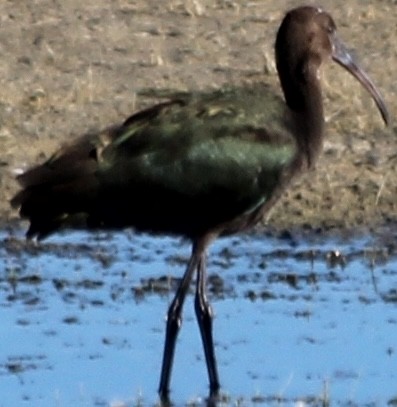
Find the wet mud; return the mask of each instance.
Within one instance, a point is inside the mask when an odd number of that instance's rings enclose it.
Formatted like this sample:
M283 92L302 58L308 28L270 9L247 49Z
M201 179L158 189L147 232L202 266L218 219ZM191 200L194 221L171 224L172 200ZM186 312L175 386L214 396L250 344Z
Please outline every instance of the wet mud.
M385 405L396 399L396 360L397 248L395 232L383 231L381 235L351 237L312 235L259 233L218 240L209 255L208 296L215 310L214 332L223 392L219 406L236 405L368 406ZM2 234L1 256L4 267L0 276L2 356L0 360L1 394L7 394L4 405L73 405L114 406L156 405L156 393L164 335L166 311L182 275L190 251L188 242L173 238L157 238L132 232L91 234L81 233L62 234L40 244L24 241L22 229ZM193 309L193 295L188 295L171 384L174 405L204 405L207 394L207 377Z

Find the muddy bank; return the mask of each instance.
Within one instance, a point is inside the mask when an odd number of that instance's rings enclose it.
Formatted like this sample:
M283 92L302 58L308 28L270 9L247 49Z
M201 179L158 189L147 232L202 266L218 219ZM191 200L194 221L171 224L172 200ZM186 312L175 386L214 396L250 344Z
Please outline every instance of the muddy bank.
M199 89L219 87L227 83L263 81L273 84L276 92L280 92L273 59L273 47L275 32L285 10L301 3L292 1L171 1L165 4L154 1L117 1L57 2L45 0L39 2L19 1L5 1L0 4L1 23L0 50L3 61L0 66L1 95L0 100L0 137L2 146L0 174L0 217L6 223L14 220L17 214L9 208L8 201L17 189L14 173L46 158L63 142L86 132L120 122L134 111L154 102L138 95L139 91L146 88ZM397 221L397 179L396 126L386 130L377 111L367 95L349 75L337 67L332 66L325 69L324 81L328 135L323 156L316 171L305 176L290 190L272 213L270 222L278 227L343 228L372 227ZM341 35L350 46L355 48L363 65L385 97L392 119L397 109L395 70L397 60L395 49L397 9L392 1L351 1L322 2L335 18Z

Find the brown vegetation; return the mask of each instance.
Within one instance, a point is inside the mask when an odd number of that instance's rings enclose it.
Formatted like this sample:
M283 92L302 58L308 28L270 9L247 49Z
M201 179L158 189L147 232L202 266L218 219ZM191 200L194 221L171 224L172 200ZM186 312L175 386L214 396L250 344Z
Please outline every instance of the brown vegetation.
M296 1L230 0L172 0L165 2L154 0L75 1L25 0L16 2L9 0L0 3L1 26L0 37L1 64L0 137L2 147L0 174L0 217L5 223L18 216L7 203L18 187L14 177L15 173L48 157L62 143L85 132L120 122L135 110L154 102L139 95L139 90L150 88L199 89L220 87L227 83L267 81L280 93L273 58L273 47L276 30L285 10L301 3ZM379 115L370 98L353 78L338 67L326 67L324 81L328 135L324 153L316 172L306 175L287 195L272 213L272 222L280 226L303 225L330 227L374 226L397 219L397 127L385 129ZM382 92L388 105L392 119L397 111L397 82L395 72L397 57L395 49L397 9L393 1L337 0L324 5L335 18L341 36L349 46L356 49L362 65Z

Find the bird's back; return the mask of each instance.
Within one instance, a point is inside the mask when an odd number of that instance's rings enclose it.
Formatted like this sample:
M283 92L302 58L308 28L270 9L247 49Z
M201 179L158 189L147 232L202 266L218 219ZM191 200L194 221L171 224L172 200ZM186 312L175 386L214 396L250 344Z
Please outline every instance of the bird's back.
M13 206L21 206L21 215L31 220L29 235L43 237L63 225L71 224L77 217L86 227L119 228L130 226L151 232L174 233L193 237L217 227L232 232L234 219L246 216L247 219L282 189L285 179L289 178L297 152L293 121L283 101L262 84L254 87L232 88L220 91L191 94L174 94L173 99L137 113L129 118L122 126L110 128L99 134L84 136L71 145L63 148L45 163L28 171L19 178L23 190L13 198Z

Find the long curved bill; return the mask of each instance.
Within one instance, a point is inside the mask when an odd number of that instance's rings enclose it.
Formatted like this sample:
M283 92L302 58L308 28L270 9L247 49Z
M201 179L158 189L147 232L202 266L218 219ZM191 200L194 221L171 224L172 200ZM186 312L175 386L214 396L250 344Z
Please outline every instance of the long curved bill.
M335 34L334 34L331 39L333 45L332 56L333 60L339 64L352 74L367 90L371 95L375 102L379 110L386 125L389 125L390 120L388 111L386 105L382 96L370 78L354 60L352 56L349 53L345 45L339 40Z

